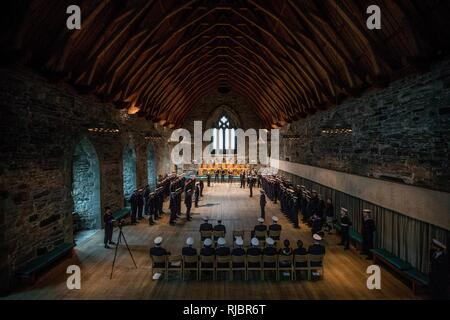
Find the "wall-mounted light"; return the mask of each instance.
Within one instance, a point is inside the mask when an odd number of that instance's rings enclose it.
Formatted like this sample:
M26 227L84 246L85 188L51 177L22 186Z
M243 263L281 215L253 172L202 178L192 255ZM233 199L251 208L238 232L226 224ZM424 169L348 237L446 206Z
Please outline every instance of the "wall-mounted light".
M133 104L133 105L130 106L127 111L128 115L133 115L137 114L140 110L140 107L137 106Z
M327 135L349 134L350 134L352 133L352 129L351 125L346 122L339 113L336 112L333 116L325 125L321 127L321 133Z
M88 128L88 131L92 133L110 133L112 134L119 133L119 129L115 128L96 127L95 127L91 128Z

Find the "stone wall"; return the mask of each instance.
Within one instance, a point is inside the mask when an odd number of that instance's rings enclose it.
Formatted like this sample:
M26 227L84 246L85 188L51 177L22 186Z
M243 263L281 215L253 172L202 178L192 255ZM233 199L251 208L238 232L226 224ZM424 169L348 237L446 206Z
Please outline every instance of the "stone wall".
M444 191L450 191L450 141L450 60L436 64L425 74L409 76L394 82L386 88L371 91L359 98L350 100L328 110L320 112L291 124L282 130L281 135L295 135L295 139L283 139L280 148L280 159L364 176L384 179ZM322 128L341 125L343 121L352 128L351 134L322 134Z
M126 145L134 144L137 162L136 170L138 187L147 185L147 151L148 141L144 139L146 133L161 134L166 142L168 132L154 128L153 124L137 117L128 117L112 106L100 102L95 97L78 95L69 85L50 83L40 76L18 67L0 69L0 256L0 276L1 290L8 288L15 270L31 259L43 254L63 242L73 242L72 215L74 208L72 193L72 167L75 148L84 137L92 143L98 156L100 171L100 208L109 205L114 210L121 208L124 202L123 191L123 165L122 153ZM170 169L168 149L166 143L156 143L154 147L156 174L164 174ZM100 126L119 128L120 132L115 134L89 132L88 128Z

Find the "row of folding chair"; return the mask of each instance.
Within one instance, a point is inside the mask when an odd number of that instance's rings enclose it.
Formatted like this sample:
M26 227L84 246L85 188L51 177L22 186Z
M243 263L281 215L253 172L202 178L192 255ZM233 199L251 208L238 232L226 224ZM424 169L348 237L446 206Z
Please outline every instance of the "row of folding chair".
M297 272L306 272L309 281L311 280L313 271L320 271L320 275L323 279L324 273L324 268L323 255L309 255L293 255L289 256L279 255L270 256L266 255L258 256L253 256L249 255L243 256L197 256L183 256L179 255L173 256L151 256L152 262L152 274L156 272L164 273L165 279L168 280L169 272L174 271L180 272L184 281L186 272L196 272L196 280L201 280L203 272L212 272L213 276L213 280L216 280L218 272L227 272L231 281L233 280L235 272L244 272L245 280L249 279L249 272L259 272L261 280L264 280L266 272L276 272L276 280L279 280L279 276L280 272L289 272L292 280L296 280Z

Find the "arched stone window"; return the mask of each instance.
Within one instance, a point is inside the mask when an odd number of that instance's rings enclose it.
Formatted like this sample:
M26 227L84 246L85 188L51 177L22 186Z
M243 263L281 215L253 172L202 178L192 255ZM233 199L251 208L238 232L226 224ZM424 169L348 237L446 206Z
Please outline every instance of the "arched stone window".
M219 119L215 124L213 130L213 147L216 153L221 153L226 154L227 150L232 152L230 153L236 153L236 142L235 129L226 115L222 115Z
M72 194L74 205L74 210L78 215L80 219L78 226L79 230L84 230L97 229L101 228L100 188L100 179L99 162L97 154L94 147L87 138L83 138L76 147L73 155L72 170Z
M132 194L135 189L137 189L136 174L136 153L134 148L132 145L128 145L124 148L123 155L123 190L125 199L128 200Z
M150 144L148 144L147 153L147 169L148 183L150 187L151 190L154 191L156 187L156 171L155 156L153 146Z

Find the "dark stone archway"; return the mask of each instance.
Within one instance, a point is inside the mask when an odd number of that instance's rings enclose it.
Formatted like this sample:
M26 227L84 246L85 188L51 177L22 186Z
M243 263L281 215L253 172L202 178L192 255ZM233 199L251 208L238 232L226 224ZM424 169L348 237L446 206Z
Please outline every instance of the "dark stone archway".
M136 162L136 153L134 147L131 145L127 145L123 152L123 193L126 200L128 200L132 194L135 189L137 189Z
M84 230L97 229L101 228L100 188L100 177L99 162L97 154L93 145L87 138L83 138L76 147L73 155L72 172L72 194L74 205L74 210L80 218L78 226L79 230Z
M147 174L148 178L147 178L149 187L152 191L156 189L156 169L154 149L152 145L148 143L147 152Z

